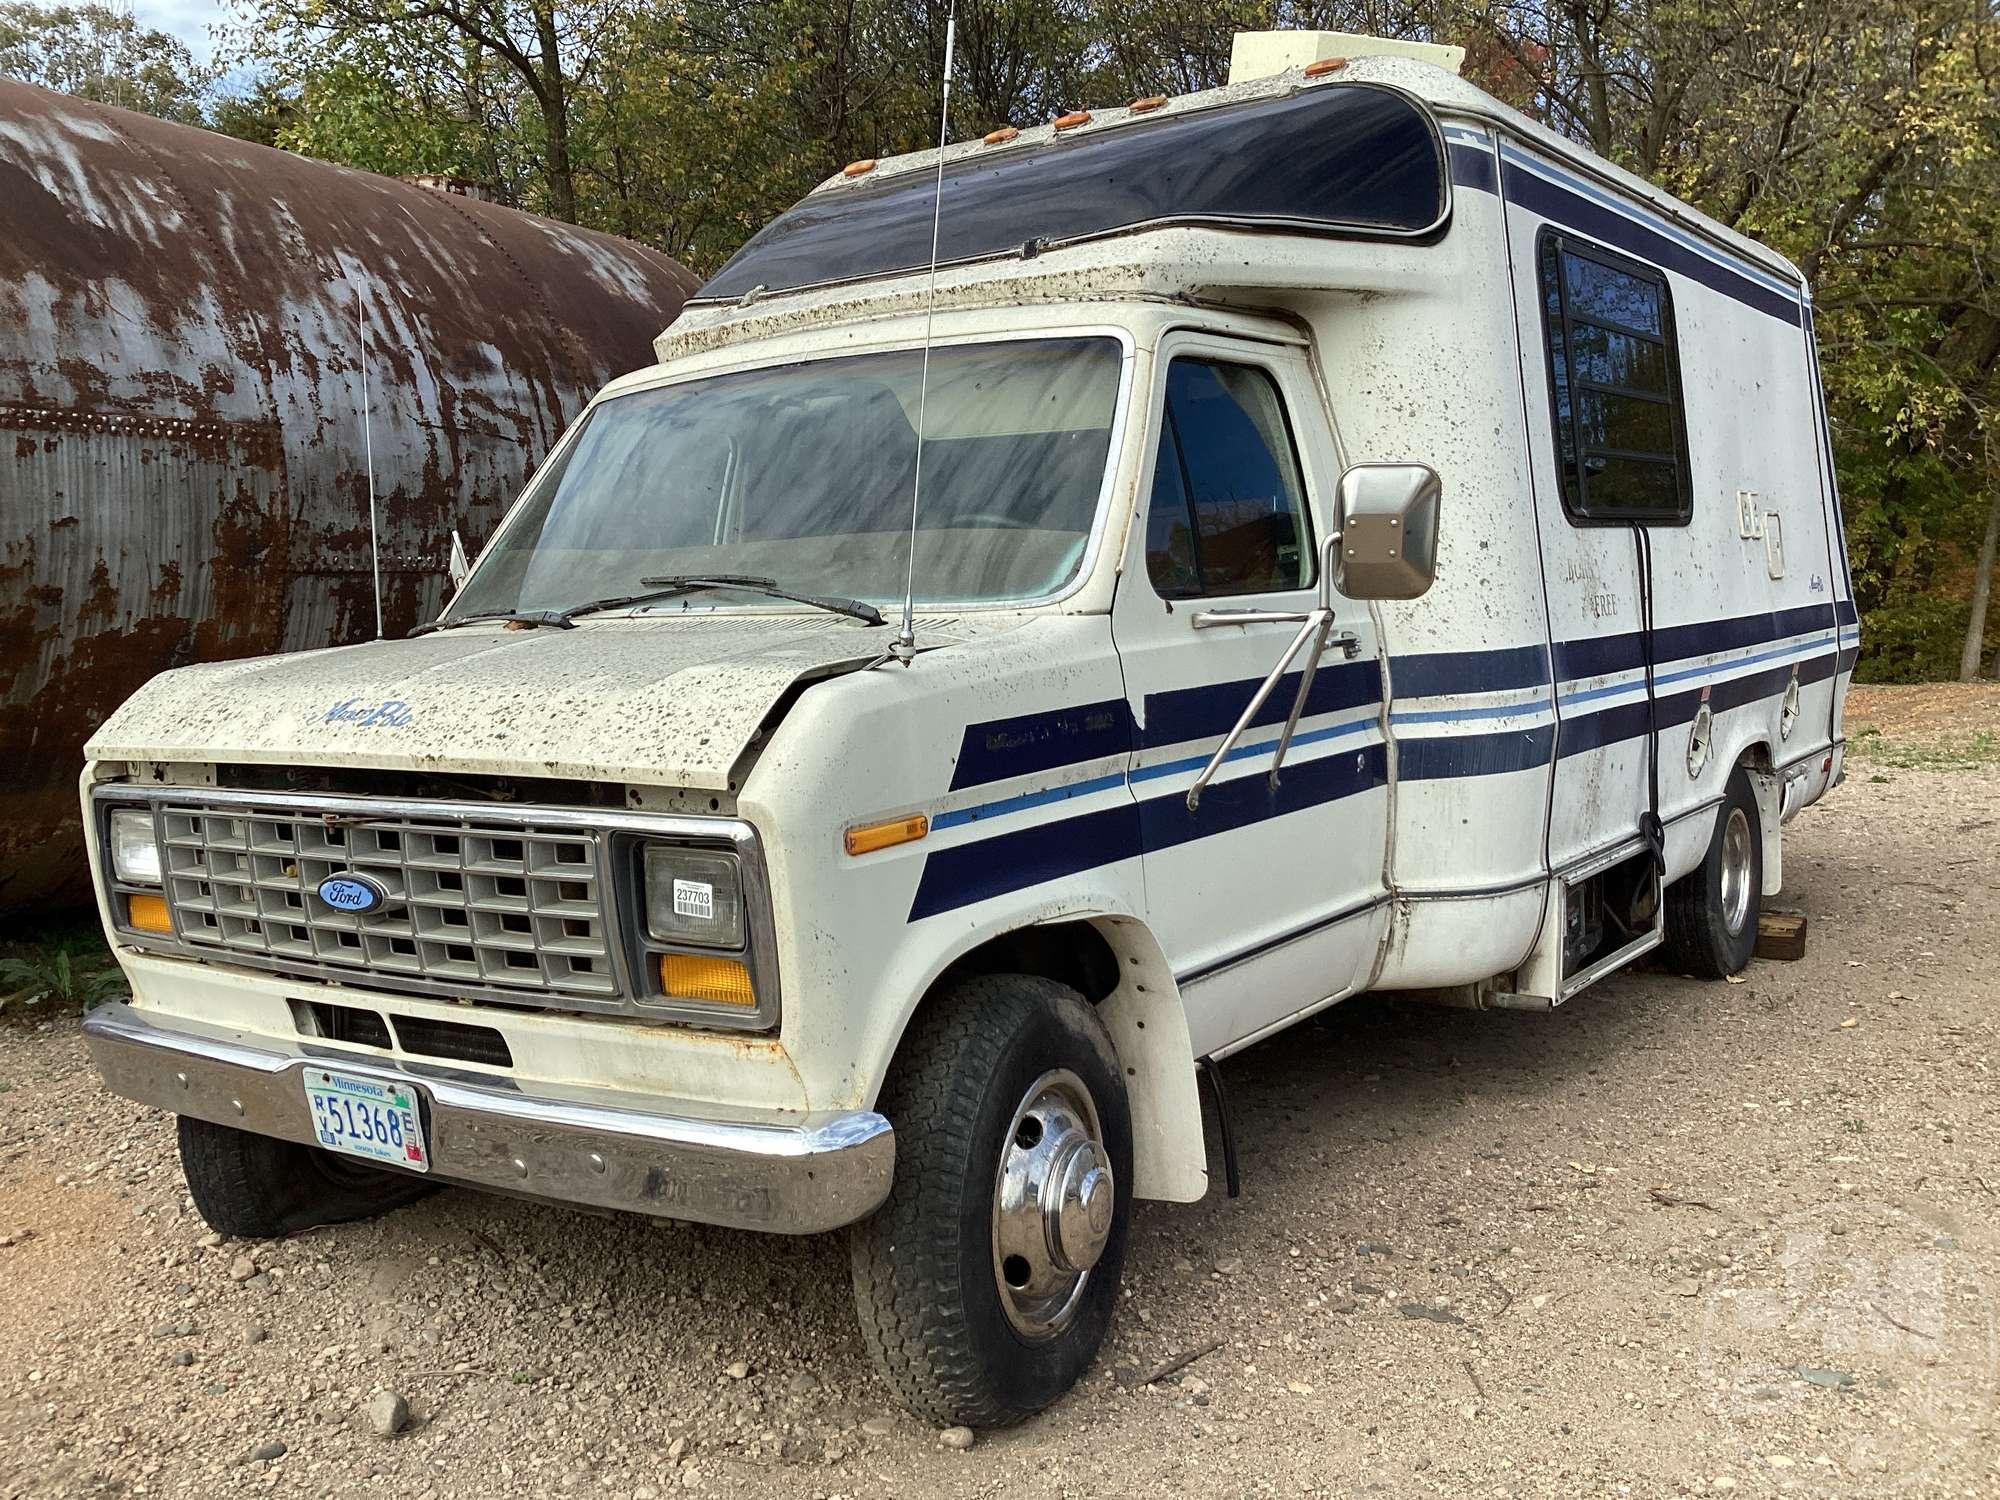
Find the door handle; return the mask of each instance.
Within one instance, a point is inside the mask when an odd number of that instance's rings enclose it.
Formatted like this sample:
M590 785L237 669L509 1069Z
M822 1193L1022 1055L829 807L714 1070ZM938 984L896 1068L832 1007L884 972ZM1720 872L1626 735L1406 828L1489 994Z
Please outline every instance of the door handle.
M1191 619L1192 629L1201 630L1230 626L1285 623L1300 624L1316 617L1318 611L1274 611L1248 608L1206 610L1195 613Z

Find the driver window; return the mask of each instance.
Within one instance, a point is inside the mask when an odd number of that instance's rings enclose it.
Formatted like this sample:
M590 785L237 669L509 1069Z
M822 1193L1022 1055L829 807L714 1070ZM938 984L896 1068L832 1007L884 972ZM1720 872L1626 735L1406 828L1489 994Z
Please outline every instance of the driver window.
M1269 373L1259 367L1183 357L1170 366L1147 530L1147 570L1157 592L1166 599L1298 591L1313 585L1315 560L1299 465L1278 387Z

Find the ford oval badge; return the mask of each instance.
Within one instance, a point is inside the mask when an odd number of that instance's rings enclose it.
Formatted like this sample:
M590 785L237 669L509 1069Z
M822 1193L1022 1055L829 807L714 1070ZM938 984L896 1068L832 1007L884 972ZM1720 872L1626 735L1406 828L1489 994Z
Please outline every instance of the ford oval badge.
M389 892L377 881L367 875L349 872L330 876L317 886L317 895L326 905L340 912L359 915L374 911L386 904Z

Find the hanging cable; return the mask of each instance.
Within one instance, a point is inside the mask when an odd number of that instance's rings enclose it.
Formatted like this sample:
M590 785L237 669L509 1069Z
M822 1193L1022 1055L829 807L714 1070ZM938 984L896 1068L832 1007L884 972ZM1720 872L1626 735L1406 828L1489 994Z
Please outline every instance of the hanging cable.
M1648 788L1648 810L1641 818L1640 831L1649 847L1657 874L1664 880L1666 866L1664 848L1664 825L1660 814L1659 731L1655 660L1653 563L1649 533L1643 524L1634 524L1634 531L1639 586L1646 700Z

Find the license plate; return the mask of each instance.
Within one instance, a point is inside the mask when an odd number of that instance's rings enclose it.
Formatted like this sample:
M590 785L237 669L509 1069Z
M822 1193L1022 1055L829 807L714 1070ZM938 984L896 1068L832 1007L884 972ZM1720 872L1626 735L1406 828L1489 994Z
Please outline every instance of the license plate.
M429 1162L416 1092L411 1086L319 1068L307 1068L303 1074L305 1093L311 1110L317 1141L322 1148L373 1161L427 1173Z

